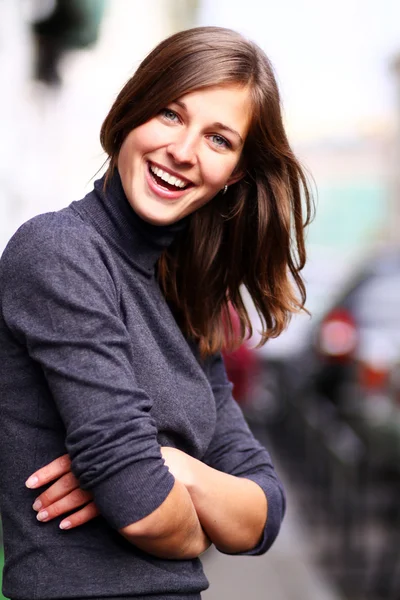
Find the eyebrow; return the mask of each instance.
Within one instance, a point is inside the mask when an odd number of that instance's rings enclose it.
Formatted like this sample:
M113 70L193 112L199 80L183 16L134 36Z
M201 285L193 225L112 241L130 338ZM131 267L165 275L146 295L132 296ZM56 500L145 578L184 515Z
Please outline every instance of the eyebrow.
M236 136L239 140L241 144L245 144L241 136L237 131L226 125L220 122L214 122L211 127L219 129L225 131L227 131ZM183 101L179 100L175 100L172 102L183 108L187 113L187 107L186 105Z

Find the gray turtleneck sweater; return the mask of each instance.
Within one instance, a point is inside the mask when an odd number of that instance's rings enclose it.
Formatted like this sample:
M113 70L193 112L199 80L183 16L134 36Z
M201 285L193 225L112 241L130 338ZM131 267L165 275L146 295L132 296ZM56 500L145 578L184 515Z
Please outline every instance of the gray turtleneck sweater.
M222 471L258 482L268 498L268 517L262 541L247 555L264 553L276 538L284 512L284 494L266 450L253 438L233 397L220 354L201 361L195 345L187 341L178 327L155 278L155 262L177 234L184 235L182 222L166 228L146 224L132 211L123 192L119 176L116 172L104 193L102 179L85 198L56 213L42 214L23 225L9 242L0 263L0 507L3 523L5 552L4 595L14 599L108 598L197 599L208 585L199 560L161 560L138 550L115 531L150 514L165 500L173 485L173 477L161 458L160 445L174 446ZM58 529L59 521L39 523L31 507L37 493L23 486L28 475L67 451L72 459L72 469L84 489L91 490L102 516L70 532Z

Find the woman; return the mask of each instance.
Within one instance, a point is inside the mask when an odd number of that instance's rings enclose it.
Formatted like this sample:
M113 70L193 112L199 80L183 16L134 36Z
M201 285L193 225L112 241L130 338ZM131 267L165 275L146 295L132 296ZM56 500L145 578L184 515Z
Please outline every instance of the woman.
M5 548L4 593L11 598L105 598L198 599L207 585L198 556L212 543L224 553L259 554L266 551L276 538L284 512L284 492L265 449L253 437L231 395L220 352L227 338L232 347L240 343L251 328L240 290L245 285L263 320L262 341L281 332L293 311L302 309L305 295L300 273L305 261L303 229L309 218L310 204L305 177L289 146L281 120L279 94L269 61L258 47L231 30L209 27L186 30L167 39L153 50L119 94L101 129L101 142L111 161L106 174L85 198L56 213L41 215L23 225L8 244L1 261L1 309L0 341L2 425L0 479ZM240 316L240 340L229 326L229 302ZM66 473L36 500L32 511L36 488ZM52 517L86 504L85 508L60 520ZM306 219L302 211L302 192L306 203Z

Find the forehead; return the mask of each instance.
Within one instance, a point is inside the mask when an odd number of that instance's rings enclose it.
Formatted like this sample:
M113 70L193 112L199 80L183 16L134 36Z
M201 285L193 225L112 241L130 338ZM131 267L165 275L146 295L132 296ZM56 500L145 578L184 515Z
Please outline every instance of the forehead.
M244 138L248 131L250 123L252 108L250 91L248 87L235 84L213 86L196 90L182 96L178 99L178 103L183 103L190 115L209 124L220 123L236 130Z

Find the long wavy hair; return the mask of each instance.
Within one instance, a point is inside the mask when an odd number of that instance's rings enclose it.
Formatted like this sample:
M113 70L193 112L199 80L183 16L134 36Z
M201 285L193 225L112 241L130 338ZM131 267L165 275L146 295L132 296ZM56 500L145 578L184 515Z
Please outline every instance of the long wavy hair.
M230 187L226 194L219 194L189 217L188 226L158 260L158 275L161 287L185 335L197 341L203 356L214 353L224 347L234 348L252 333L252 327L242 294L243 288L247 289L261 320L261 346L271 337L277 337L287 325L292 313L305 310L306 290L300 273L306 261L304 230L312 216L313 204L306 174L296 158L289 144L282 121L280 95L271 64L264 52L254 43L233 30L216 27L199 27L180 32L161 42L143 61L135 73L120 92L102 126L100 137L102 145L110 159L108 176L114 171L122 143L131 130L152 118L173 101L190 92L211 86L236 83L249 88L252 101L252 118L241 159L246 175ZM232 327L229 305L233 307L239 318L240 328Z

